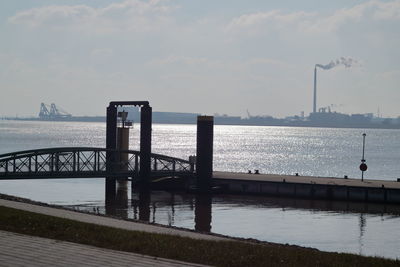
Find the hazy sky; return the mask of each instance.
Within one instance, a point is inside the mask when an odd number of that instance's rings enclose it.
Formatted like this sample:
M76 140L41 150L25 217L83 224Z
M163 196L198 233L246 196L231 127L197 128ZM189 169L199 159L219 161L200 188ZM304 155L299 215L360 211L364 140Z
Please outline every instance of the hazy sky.
M349 57L359 61L350 68L341 65L329 70L318 69L318 107L333 105L334 110L347 113L376 113L379 107L383 116L400 116L400 1L363 1L345 0L335 1L305 0L301 1L231 0L222 1L210 0L193 1L187 0L154 1L68 0L3 0L0 4L0 115L37 115L41 102L55 103L74 115L104 115L107 103L112 100L149 100L155 111L195 112L205 114L222 113L245 116L247 108L252 115L271 115L280 117L312 111L313 72L315 64L328 64L339 57Z

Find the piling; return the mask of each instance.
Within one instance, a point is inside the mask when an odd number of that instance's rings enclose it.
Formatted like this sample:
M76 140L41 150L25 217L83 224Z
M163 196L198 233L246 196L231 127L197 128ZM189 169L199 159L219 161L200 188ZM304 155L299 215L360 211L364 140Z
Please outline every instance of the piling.
M140 141L140 164L139 181L142 186L149 185L150 181L151 169L151 137L152 115L152 108L148 105L146 105L141 108L141 118Z
M106 119L107 124L106 127L106 148L110 150L115 150L117 146L117 134L116 130L117 126L117 109L115 105L110 104L107 108ZM116 179L114 178L106 177L105 186L106 203L110 203L114 201L116 196ZM107 172L112 172L116 158L116 154L110 151L106 151L106 168Z
M197 149L196 168L197 188L199 192L207 193L211 191L212 182L213 164L213 132L214 120L213 116L198 116L197 121Z

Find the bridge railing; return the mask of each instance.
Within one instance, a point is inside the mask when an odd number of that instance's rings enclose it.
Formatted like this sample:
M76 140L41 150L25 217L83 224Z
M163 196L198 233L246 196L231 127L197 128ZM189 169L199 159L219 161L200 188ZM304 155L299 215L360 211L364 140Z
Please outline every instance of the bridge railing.
M21 151L0 155L0 178L13 177L23 177L31 178L39 176L58 177L93 177L97 175L100 177L109 176L137 176L140 170L140 151L126 150L122 151L116 150L111 151L103 148L81 147L60 147L58 148L52 148ZM151 171L159 175L162 173L176 174L183 173L192 173L195 167L189 161L181 159L158 154L151 154ZM111 165L111 171L106 169L106 163L107 153L111 152L116 160ZM121 157L122 154L128 154L128 157ZM128 159L123 161L122 158Z

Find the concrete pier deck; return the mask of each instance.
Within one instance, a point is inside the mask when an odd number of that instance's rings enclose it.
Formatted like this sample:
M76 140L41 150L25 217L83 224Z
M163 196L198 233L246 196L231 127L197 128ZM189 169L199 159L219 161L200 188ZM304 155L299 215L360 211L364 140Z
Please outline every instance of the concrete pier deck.
M305 198L316 199L342 200L371 202L390 203L400 204L400 182L394 181L374 180L347 178L301 176L289 175L261 174L235 173L229 172L213 172L213 179L214 184L221 187L225 192L230 193L256 194L267 195Z
M290 183L308 184L313 183L313 184L330 185L348 186L367 187L382 187L383 184L385 188L400 189L400 182L395 181L375 180L364 179L362 182L361 179L349 178L347 179L343 178L327 177L305 176L286 175L268 174L251 174L245 173L223 172L218 171L213 173L213 178L218 179L232 179L236 180L257 181L280 182L284 181Z

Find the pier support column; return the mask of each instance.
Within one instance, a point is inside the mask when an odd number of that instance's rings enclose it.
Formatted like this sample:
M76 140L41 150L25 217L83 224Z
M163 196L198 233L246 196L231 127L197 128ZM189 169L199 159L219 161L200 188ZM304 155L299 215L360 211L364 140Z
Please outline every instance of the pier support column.
M197 148L196 167L197 189L201 192L206 193L211 192L212 181L213 167L213 132L214 120L213 116L198 116L197 121Z
M151 167L151 137L152 115L152 108L148 105L146 105L141 108L141 118L140 141L140 169L139 176L140 182L142 186L148 186L150 181Z
M106 128L106 148L112 150L116 149L117 143L117 109L114 105L110 105L107 107ZM106 177L105 187L106 199L106 203L110 203L114 201L116 196L116 179L114 178ZM106 154L106 172L112 172L114 166L116 155L115 153L107 151Z

